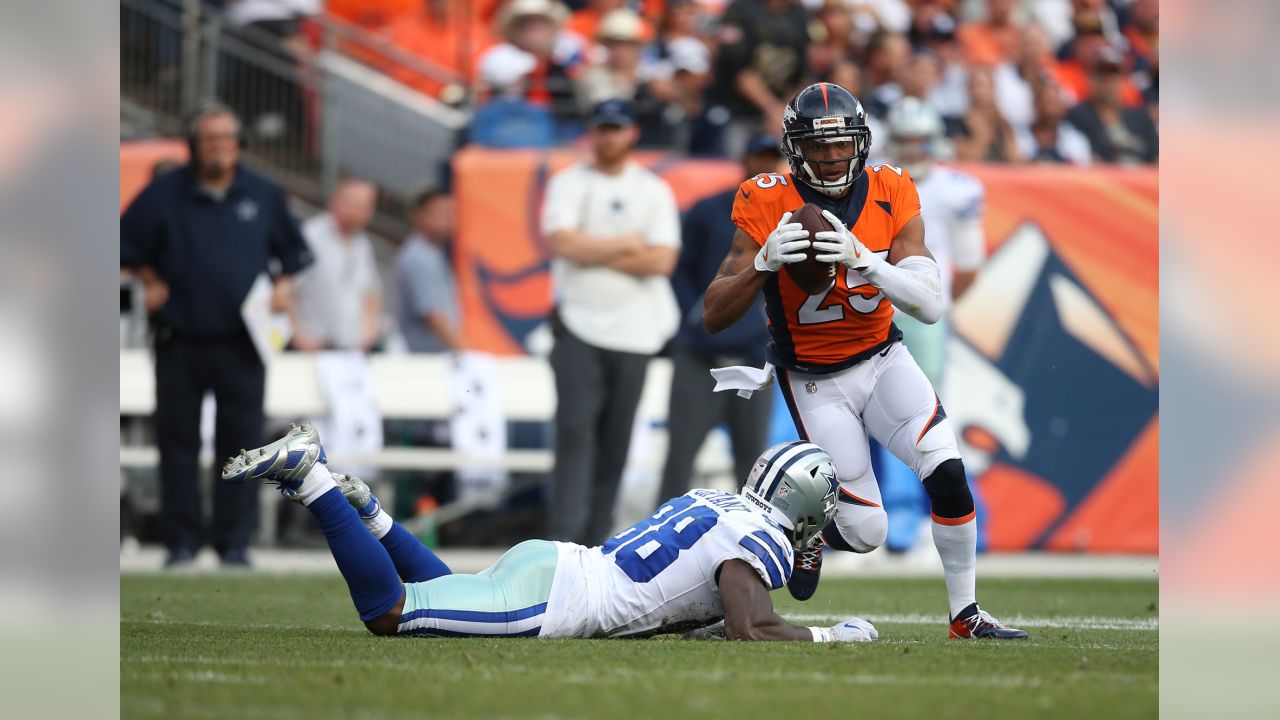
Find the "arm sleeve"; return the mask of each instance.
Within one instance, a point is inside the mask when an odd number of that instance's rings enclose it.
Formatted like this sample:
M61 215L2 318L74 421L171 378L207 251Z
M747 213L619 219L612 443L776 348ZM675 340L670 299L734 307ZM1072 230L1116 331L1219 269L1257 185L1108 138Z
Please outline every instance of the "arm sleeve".
M660 178L655 178L654 183L652 213L652 220L649 224L646 239L651 246L664 246L678 249L681 245L679 212L672 192L668 184Z
M122 215L120 221L120 267L132 268L155 265L162 240L159 219L153 209L156 205L155 192L149 184L130 204Z
M763 201L753 180L749 179L742 184L739 191L735 196L731 216L734 224L754 239L762 247L777 223L776 217L771 224L766 219L764 211L760 206ZM744 195L743 188L749 193Z
M885 261L877 262L862 272L863 276L874 285L900 310L926 324L936 323L941 315L943 304L940 269L934 259L920 255L913 255L902 259L895 265Z
M295 275L312 263L313 257L296 219L289 210L283 193L279 188L275 188L273 193L274 227L271 236L270 252L280 262L282 275Z

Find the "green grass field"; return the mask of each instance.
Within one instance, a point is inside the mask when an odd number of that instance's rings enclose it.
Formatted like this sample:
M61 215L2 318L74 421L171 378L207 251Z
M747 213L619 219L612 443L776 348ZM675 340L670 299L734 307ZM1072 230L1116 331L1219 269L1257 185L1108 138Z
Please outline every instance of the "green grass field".
M942 580L826 580L810 603L795 603L783 592L772 594L783 614L801 624L830 624L852 613L874 621L882 634L878 643L857 645L761 644L674 640L513 640L381 638L368 634L358 622L340 577L229 575L121 577L121 715L127 718L443 718L510 717L565 718L816 717L845 718L1156 717L1158 705L1158 589L1156 581L1102 580L986 580L979 585L984 605L1004 620L1023 619L1032 640L1020 643L947 641Z

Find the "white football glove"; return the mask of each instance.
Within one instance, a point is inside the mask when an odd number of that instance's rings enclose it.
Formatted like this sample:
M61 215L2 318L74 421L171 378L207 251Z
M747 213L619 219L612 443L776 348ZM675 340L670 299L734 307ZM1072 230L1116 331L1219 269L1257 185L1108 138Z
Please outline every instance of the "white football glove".
M820 253L814 257L818 262L831 263L838 263L858 271L864 270L880 258L866 248L856 236L831 212L823 209L823 216L837 229L815 233L812 247Z
M754 260L754 265L757 270L763 272L777 272L783 265L799 262L806 258L804 250L810 247L809 234L800 223L790 223L791 211L783 214L776 228L770 234Z
M830 628L833 642L868 642L876 640L879 634L877 630L870 622L857 617L853 617Z

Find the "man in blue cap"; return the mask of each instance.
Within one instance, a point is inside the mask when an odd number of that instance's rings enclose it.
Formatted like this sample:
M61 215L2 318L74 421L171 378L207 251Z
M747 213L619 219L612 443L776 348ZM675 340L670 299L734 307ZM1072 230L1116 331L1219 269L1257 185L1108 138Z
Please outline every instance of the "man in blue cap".
M730 248L735 228L730 216L737 186L703 199L687 210L682 223L682 251L671 280L682 314L681 326L672 348L673 372L668 418L669 446L659 497L676 497L690 490L693 462L709 431L721 423L727 423L734 459L735 477L747 477L759 452L766 444L773 394L760 392L745 401L730 393L714 393L710 368L734 365L763 365L769 334L764 319L763 295L758 296L752 309L728 329L711 335L702 322L702 296ZM751 139L742 160L744 178L777 171L782 160L779 139L763 133Z
M625 463L649 359L665 345L679 326L679 310L668 278L676 264L680 245L679 213L671 189L660 177L629 158L639 135L630 103L615 98L595 105L590 120L591 157L554 175L547 184L542 213L542 232L553 255L554 301L553 329L555 343L550 360L556 382L555 453L548 516L552 539L594 545L613 533L613 508Z

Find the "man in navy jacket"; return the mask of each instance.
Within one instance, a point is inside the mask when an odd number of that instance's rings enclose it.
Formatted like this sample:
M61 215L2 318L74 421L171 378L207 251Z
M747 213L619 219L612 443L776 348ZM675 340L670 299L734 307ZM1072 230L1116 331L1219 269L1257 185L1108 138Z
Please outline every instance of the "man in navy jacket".
M247 565L247 547L258 520L254 489L215 481L213 522L209 538L203 534L198 475L201 405L206 392L212 392L216 402L215 458L224 458L262 443L265 367L244 323L241 307L256 279L265 274L275 277L274 302L278 309L288 301L291 277L311 261L306 244L278 186L239 165L240 128L238 119L226 105L208 101L192 115L187 128L192 153L190 164L156 177L134 200L121 217L121 267L132 271L142 282L153 333L156 388L155 427L160 459L161 517L170 567L187 564L208 538L226 565Z
M681 328L672 344L673 374L668 418L669 446L659 498L678 497L689 490L694 460L709 431L722 422L727 424L731 439L737 480L745 479L761 450L765 447L772 405L772 393L756 392L750 400L741 399L734 393L714 393L710 368L733 365L762 366L769 337L764 317L763 297L734 325L712 336L702 324L702 297L731 246L735 228L730 216L736 187L703 199L690 208L683 218L681 254L671 280L683 317ZM751 140L743 159L744 178L777 171L782 158L777 138L763 134Z

